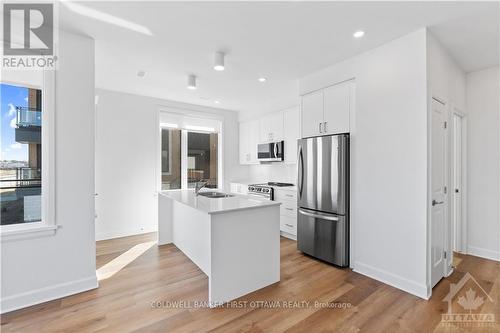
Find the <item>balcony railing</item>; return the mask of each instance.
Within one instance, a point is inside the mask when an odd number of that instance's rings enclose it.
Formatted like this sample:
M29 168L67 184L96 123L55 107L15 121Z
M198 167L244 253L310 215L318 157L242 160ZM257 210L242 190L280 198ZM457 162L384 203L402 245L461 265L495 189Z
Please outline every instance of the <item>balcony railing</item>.
M41 187L41 170L39 169L24 167L10 169L8 170L12 170L12 176L5 176L5 178L0 179L0 189L7 190L15 189L20 188L34 188ZM4 172L8 171L7 169L3 169Z
M23 127L41 127L42 123L42 116L41 111L33 108L25 107L16 107L17 115L16 123L18 128Z

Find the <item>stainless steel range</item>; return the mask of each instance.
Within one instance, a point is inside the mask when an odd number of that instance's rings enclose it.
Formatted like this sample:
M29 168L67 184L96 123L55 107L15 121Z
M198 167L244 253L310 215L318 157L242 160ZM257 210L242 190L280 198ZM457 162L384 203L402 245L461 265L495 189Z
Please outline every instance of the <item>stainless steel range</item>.
M252 184L248 186L248 195L252 195L257 196L264 199L270 200L274 200L274 189L266 183L267 184Z

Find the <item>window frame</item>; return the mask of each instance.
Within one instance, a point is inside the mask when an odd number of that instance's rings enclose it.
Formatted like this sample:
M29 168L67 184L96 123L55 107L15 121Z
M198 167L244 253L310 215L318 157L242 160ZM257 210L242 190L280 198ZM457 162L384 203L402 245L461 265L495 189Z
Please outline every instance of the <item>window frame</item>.
M161 170L161 174L162 176L164 175L171 176L172 174L172 133L170 130L168 133L169 139L168 144L168 148L169 156L168 154L169 166L168 171L166 172L163 171L163 167ZM163 135L163 130L166 128L161 128L160 135ZM162 140L161 145L163 145L163 141ZM164 157L162 156L161 156L162 158Z
M155 195L164 191L170 191L189 190L188 185L187 169L188 165L187 156L188 143L187 142L188 132L193 132L206 133L202 131L188 130L181 127L177 128L181 133L181 189L162 190L161 176L162 172L161 160L161 138L162 128L160 122L160 115L170 115L177 118L181 117L205 119L218 122L219 125L215 132L218 134L218 140L217 183L217 187L213 190L222 190L224 187L224 170L223 166L224 156L223 152L224 124L224 116L205 111L200 111L188 109L175 108L166 106L159 105L155 116L154 123L155 129L157 134L156 145L155 149L157 158L154 178L155 184Z
M55 207L55 121L56 105L55 100L56 78L56 74L54 70L43 70L42 79L42 87L36 87L42 89L42 128L41 132L42 144L42 165L41 206L41 221L37 222L21 223L0 226L0 241L2 242L28 238L54 235L58 227L56 223ZM6 79L2 83L25 86L29 87L29 84Z

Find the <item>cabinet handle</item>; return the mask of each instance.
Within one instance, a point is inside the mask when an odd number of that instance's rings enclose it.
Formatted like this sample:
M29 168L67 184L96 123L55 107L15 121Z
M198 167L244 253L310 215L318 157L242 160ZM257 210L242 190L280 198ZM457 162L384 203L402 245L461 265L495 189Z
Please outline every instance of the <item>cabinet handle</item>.
M288 197L293 197L293 195L289 194L284 195Z
M325 133L327 132L327 122L324 122L324 124L323 128Z
M289 224L284 224L287 226L291 228L293 228L293 225Z
M319 126L319 133L322 133L322 126L321 128L322 123L320 121Z
M293 208L285 208L286 210L293 211Z

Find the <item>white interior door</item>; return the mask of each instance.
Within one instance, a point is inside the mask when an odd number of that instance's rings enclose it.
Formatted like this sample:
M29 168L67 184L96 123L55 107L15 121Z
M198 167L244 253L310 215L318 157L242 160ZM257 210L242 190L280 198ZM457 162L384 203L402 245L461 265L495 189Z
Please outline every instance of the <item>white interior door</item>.
M452 210L453 242L453 250L455 251L462 252L462 209L462 117L454 112L452 120L453 131L452 146L453 144L452 151L453 156L452 165L452 194L453 206Z
M446 222L447 217L446 210L446 129L446 120L445 105L437 100L433 99L432 103L431 122L431 191L432 189L431 220L431 284L433 288L444 276L446 264L445 251L445 244Z

